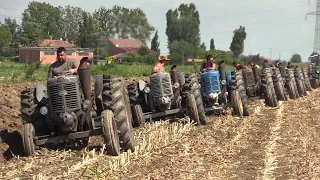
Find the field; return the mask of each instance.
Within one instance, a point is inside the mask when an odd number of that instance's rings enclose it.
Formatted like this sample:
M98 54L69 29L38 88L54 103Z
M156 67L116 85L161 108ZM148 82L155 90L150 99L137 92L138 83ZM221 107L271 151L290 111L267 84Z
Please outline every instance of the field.
M195 126L185 122L189 119L172 119L173 123L167 121L153 122L135 130L136 152L123 154L119 157L114 157L103 155L102 141L99 137L95 138L89 149L75 150L57 150L40 149L34 157L21 157L21 137L19 133L21 128L19 94L26 87L34 87L37 82L21 82L12 84L8 82L0 85L0 93L1 97L0 104L0 170L1 168L0 179L79 179L225 179L320 179L320 159L318 155L320 151L320 120L316 113L320 110L319 102L320 89L314 90L304 97L279 103L278 107L272 108L264 106L263 101L250 101L251 116L242 118L233 117L229 111L226 116L210 116L210 121L208 125ZM134 78L126 78L126 83L130 82Z

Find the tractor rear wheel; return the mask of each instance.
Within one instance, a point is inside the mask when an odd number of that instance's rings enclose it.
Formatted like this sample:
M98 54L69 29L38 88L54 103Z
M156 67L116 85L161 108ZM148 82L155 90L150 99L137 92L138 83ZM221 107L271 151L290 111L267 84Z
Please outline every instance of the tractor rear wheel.
M299 96L303 97L304 96L306 95L305 90L305 89L302 77L301 69L296 68L294 71L295 78L298 92Z
M277 97L277 99L283 101L287 100L285 93L284 85L283 84L283 80L280 72L278 68L274 69L273 70L273 76L272 76L274 87Z
M263 68L262 71L261 82L264 89L263 91L264 91L265 104L268 106L272 107L276 107L277 105L277 99L273 83L272 77L271 68Z
M231 73L231 77L230 88L231 92L235 90L237 90L239 93L241 98L243 109L243 114L244 116L248 116L250 115L249 108L249 103L248 98L246 93L246 89L244 83L242 71L236 71ZM231 93L230 94L231 96Z
M193 94L194 98L195 98L198 114L200 121L201 124L206 124L207 122L207 118L205 114L203 102L201 93L198 79L196 74L185 75L185 83L183 87L183 92L185 93L189 93Z
M40 104L36 98L36 89L34 88L27 88L22 91L20 97L21 113L22 123L24 124L28 123L32 123L34 127L36 134L38 134L42 132L42 134L45 133L46 128L44 128L45 126L45 116L43 116L40 112Z
M134 150L134 137L132 123L132 116L127 99L128 94L126 93L123 78L117 75L103 75L103 93L102 91L103 106L104 110L111 110L117 125L117 129L119 133L120 148L124 151L131 149L132 153Z
M133 115L133 127L138 127L145 123L145 119L143 117L143 110L144 110L146 106L145 101L144 94L139 91L137 82L133 82L135 83L130 84L127 86L129 97L129 102L130 102ZM135 106L139 106L140 107L135 107ZM139 118L141 119L136 119Z
M296 92L296 88L294 74L292 69L286 69L286 74L285 72L286 76L285 78L286 84L286 88L288 92L289 96L290 99L294 99L298 98L298 94Z
M241 98L240 93L239 94L238 90L232 90L231 93L231 100L233 111L234 114L239 116L242 117L244 113L244 111Z
M35 131L34 127L32 123L25 123L22 128L22 139L24 154L27 156L32 156L35 152L35 142L34 144Z
M189 114L190 120L191 122L195 122L196 124L200 124L199 113L198 115L198 110L196 102L194 95L190 93L186 93L186 97L188 112L188 116Z
M101 120L102 136L104 140L104 142L106 146L107 153L111 155L116 156L120 155L120 147L119 138L118 134L116 121L115 121L113 112L110 110L103 110L101 114Z

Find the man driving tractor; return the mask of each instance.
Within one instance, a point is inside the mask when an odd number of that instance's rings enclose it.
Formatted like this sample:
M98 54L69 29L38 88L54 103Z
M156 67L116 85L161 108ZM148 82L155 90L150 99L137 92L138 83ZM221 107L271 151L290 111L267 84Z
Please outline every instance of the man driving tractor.
M200 69L200 73L201 73L205 72L208 68L212 68L214 71L216 68L216 64L214 63L215 61L212 55L208 55L206 58L207 62L202 64Z
M169 58L165 55L161 55L157 58L159 59L159 63L158 61L154 66L152 70L151 75L157 72L158 71L166 72L165 71L165 64L171 59L167 59Z
M57 52L57 61L50 65L48 73L48 79L52 78L54 76L58 73L65 71L67 71L72 74L77 74L77 70L80 63L79 61L73 58L68 58L67 56L66 49L63 47L59 47L56 52Z
M244 65L239 63L235 61L234 60L232 64L235 68L236 66L236 70L245 69L246 69L246 65L245 67Z

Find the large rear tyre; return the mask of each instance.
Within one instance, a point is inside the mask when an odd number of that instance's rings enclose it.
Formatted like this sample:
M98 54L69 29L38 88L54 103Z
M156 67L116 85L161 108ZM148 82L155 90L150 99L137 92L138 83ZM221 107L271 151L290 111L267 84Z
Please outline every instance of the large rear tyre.
M132 153L134 150L134 137L132 123L132 116L130 107L127 102L128 98L128 94L126 93L123 79L119 76L115 75L104 75L103 80L103 90L102 94L103 104L104 111L108 109L112 111L117 125L117 129L119 133L120 148L124 151L131 149Z
M43 134L46 132L45 123L45 116L43 116L40 112L40 108L39 104L40 104L36 98L36 89L34 88L27 88L22 91L20 97L21 113L22 123L24 124L28 123L32 123L34 127L36 134Z
M32 123L25 123L22 128L22 141L24 154L27 156L31 156L34 155L35 151L35 142L34 144L35 131L34 127Z
M271 68L266 68L262 69L262 74L261 81L263 88L264 96L265 100L265 104L268 106L272 107L276 107L277 105L277 98L274 87L272 77Z
M187 106L188 110L188 114L190 118L191 123L192 121L196 123L196 124L200 124L200 121L198 113L197 105L193 94L189 93L187 93L186 96Z
M114 119L114 115L112 111L110 110L103 110L101 114L101 120L102 136L104 140L104 144L106 145L106 149L107 153L111 155L116 156L120 155L120 148L119 137L118 135L116 122Z
M185 75L185 83L183 87L183 92L185 93L189 93L193 94L196 102L198 113L198 114L200 121L201 124L206 124L207 122L207 118L205 114L202 97L199 85L199 82L196 74Z
M248 97L246 91L245 85L244 83L242 71L236 71L231 73L231 77L230 88L229 88L231 91L236 90L238 91L241 97L241 99L243 107L243 114L244 116L248 116L250 115L249 108L249 102ZM229 96L231 97L231 95ZM231 100L231 98L229 99Z
M242 117L244 113L244 109L242 103L243 103L239 92L237 91L239 90L235 90L231 91L231 100L233 111L234 114L239 116Z

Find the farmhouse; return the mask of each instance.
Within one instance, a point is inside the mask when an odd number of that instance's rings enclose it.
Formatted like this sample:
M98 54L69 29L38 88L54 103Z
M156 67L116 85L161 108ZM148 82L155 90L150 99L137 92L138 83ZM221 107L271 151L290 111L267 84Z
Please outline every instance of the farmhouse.
M51 35L50 39L46 39L41 42L39 47L20 47L19 50L19 62L24 63L37 62L43 60L40 64L51 64L56 61L56 49L59 47L65 47L67 51L68 57L73 58L75 58L80 61L83 57L88 57L91 61L93 57L93 50L92 50L88 48L76 48L72 41L71 42L60 40L53 40Z
M121 39L109 38L108 41L108 55L116 57L118 59L120 59L124 57L127 53L132 52L138 52L141 47L144 44L138 39ZM159 55L159 53L153 50L150 50L149 53L155 54Z

